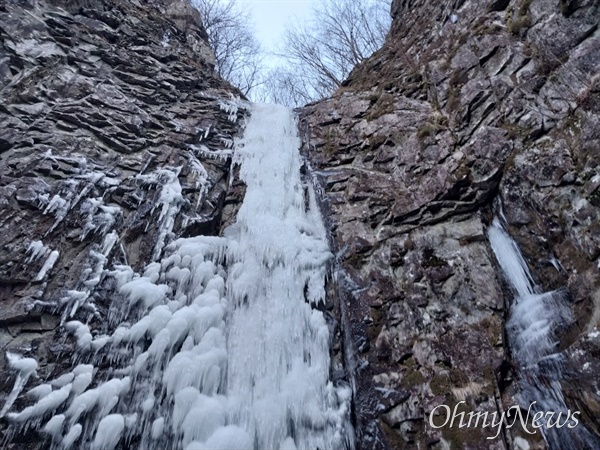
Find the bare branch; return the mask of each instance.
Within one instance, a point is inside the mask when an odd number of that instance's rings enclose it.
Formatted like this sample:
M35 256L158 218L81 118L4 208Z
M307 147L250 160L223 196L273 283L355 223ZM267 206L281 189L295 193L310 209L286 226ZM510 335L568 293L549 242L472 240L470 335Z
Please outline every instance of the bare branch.
M380 48L384 41L391 22L389 13L391 0L326 0L319 3L314 12L314 20L306 26L296 25L288 28L284 37L284 47L279 56L286 61L287 67L271 73L266 85L278 91L273 97L284 98L287 105L292 101L302 100L297 105L322 98L329 95L338 88L354 67L359 64ZM291 90L286 96L281 93L283 88Z
M250 13L240 8L234 0L192 0L193 5L199 10L203 24L209 37L209 44L215 53L216 63L216 69L220 76L239 88L245 95L249 95L252 90L259 84L260 70L263 60L262 51L253 30L250 26Z

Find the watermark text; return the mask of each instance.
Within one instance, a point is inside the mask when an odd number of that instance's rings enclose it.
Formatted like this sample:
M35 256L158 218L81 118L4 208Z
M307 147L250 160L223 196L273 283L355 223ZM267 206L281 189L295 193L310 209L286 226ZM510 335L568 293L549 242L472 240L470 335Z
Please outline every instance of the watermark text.
M523 430L530 434L535 434L537 429L544 427L548 429L555 428L559 429L564 427L575 428L579 423L578 415L580 415L580 411L573 411L569 410L557 412L536 411L535 401L530 405L525 416L520 406L511 406L507 411L503 411L500 415L496 412L457 412L461 404L467 404L464 400L457 403L452 410L449 405L439 405L434 408L429 416L429 424L432 428L437 429L445 427L474 428L478 427L496 429L496 434L485 439L497 439L503 425L511 429L519 421Z

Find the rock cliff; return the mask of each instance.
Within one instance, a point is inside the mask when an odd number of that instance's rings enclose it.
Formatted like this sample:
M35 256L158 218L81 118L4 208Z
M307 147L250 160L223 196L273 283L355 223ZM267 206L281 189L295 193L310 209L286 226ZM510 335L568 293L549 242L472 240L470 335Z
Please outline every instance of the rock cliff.
M597 1L515 0L497 1L395 0L392 6L393 25L383 48L354 70L342 88L329 99L305 107L301 113L306 153L322 187L322 200L337 259L330 291L335 293L345 339L345 359L355 383L355 415L359 448L546 448L539 432L531 436L520 427L507 428L495 438L496 430L480 427L432 427L428 419L435 406L444 404L462 411L500 413L518 403L519 381L525 378L515 361L506 328L514 296L490 247L487 231L494 217L505 214L506 228L522 250L534 280L542 291L562 290L572 318L556 331L563 369L560 384L567 408L581 411L583 425L595 436L587 443L575 436L569 448L589 448L589 442L598 442L600 403L598 379L600 344L597 329L600 316L600 165L600 57L599 5Z
M564 407L581 412L581 424L569 438L569 448L594 448L600 434L600 332L600 75L600 6L597 0L395 0L392 5L393 25L384 47L352 72L342 88L329 99L302 108L300 125L308 164L302 174L315 178L335 257L326 305L338 319L334 380L347 377L354 389L354 421L359 449L407 448L532 449L549 447L539 431L530 435L525 428L431 427L445 418L431 411L443 404L460 412L502 413L525 400L540 399L527 386L564 397ZM128 270L139 273L161 258L173 238L217 234L232 222L245 190L231 169L231 144L246 113L235 99L239 92L214 75L214 60L197 14L185 1L10 0L0 4L0 336L3 408L23 411L48 389L58 394L76 374L68 372L77 364L89 362L92 335L98 371L92 385L134 354L102 351L102 335L116 331L111 305L125 301L117 279ZM495 223L513 237L524 257L536 295L556 291L569 311L562 322L544 324L559 342L551 359L561 370L529 371L518 357L513 328L516 293L489 239ZM8 422L0 412L1 441L10 449L40 449L59 445L52 433L38 434ZM91 442L95 424L84 421L60 442ZM140 445L139 423L128 419L128 445ZM24 380L18 391L37 390L17 397L9 393ZM560 435L553 448L566 448ZM67 325L77 320L88 328Z
M116 294L114 278L106 273L112 268L127 264L136 272L161 256L164 246L175 237L219 234L222 223L230 222L244 189L230 180L231 146L243 111L235 100L241 93L214 74L214 58L196 10L183 0L135 1L16 0L0 3L0 349L1 391L8 394L15 384L15 366L9 367L9 354L36 359L38 367L27 388L58 378L82 358L74 356L77 340L64 326L70 319L86 323L95 336L107 331L110 305ZM9 428L4 418L0 423L5 449L48 448L48 437ZM18 411L32 402L32 396L20 396L14 405Z

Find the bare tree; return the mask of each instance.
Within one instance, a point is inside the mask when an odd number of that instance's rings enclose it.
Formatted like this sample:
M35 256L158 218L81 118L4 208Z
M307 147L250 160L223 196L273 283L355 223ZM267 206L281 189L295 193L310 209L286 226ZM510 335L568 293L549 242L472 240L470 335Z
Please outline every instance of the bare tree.
M286 63L285 68L280 68L271 73L266 80L265 88L273 91L273 98L284 97L295 105L325 97L337 89L355 66L367 58L383 44L391 22L390 11L390 0L326 0L319 3L314 12L313 20L306 25L295 25L288 29L284 38L283 50L279 55Z
M312 92L313 88L310 84L310 77L304 77L302 73L294 72L287 67L280 66L270 70L263 78L263 82L253 94L254 100L273 103L280 104L292 107L302 105L310 102L314 99L307 92Z
M239 88L245 95L249 95L252 90L262 83L261 78L262 52L257 39L250 25L251 20L249 11L242 10L234 0L192 0L193 5L197 8L200 13L203 25L209 37L209 43L215 54L216 60L216 69L220 76Z

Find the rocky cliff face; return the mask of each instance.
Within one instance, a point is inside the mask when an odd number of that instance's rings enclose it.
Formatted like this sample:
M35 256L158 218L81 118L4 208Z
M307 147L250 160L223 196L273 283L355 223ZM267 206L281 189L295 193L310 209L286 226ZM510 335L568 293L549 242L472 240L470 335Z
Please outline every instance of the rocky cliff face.
M491 0L487 1L397 0L392 5L394 24L384 47L350 75L344 87L330 99L306 107L302 113L305 153L322 188L321 199L336 256L328 306L337 312L344 343L342 357L354 387L354 416L359 448L547 448L542 436L517 426L500 430L480 427L432 427L428 419L436 406L444 404L461 412L500 413L527 399L527 385L564 397L565 408L581 411L581 426L569 438L573 448L593 448L600 430L599 340L600 296L600 126L600 44L598 27L600 5L594 0ZM179 0L132 1L16 0L0 4L0 345L5 356L0 362L3 411L24 411L48 391L56 394L90 375L85 366L94 354L96 376L83 387L110 387L104 376L124 361L133 361L132 348L102 349L102 335L115 332L112 304L126 304L117 279L154 266L175 236L217 235L233 218L244 190L231 172L229 147L244 113L231 98L239 93L212 74L214 61L195 11ZM557 353L549 359L562 369L528 371L518 357L512 322L516 295L490 242L489 230L495 216L521 248L538 293L559 290L571 316L563 322L541 323L558 337ZM1 417L0 428L8 449L41 448L91 441L96 424L86 420L61 437L62 421L38 435ZM128 416L127 442L140 446L138 430L149 421ZM9 394L21 379L25 391L37 386L37 391L14 397ZM137 342L136 352L149 348L150 342ZM35 372L30 360L17 360L12 354L37 360ZM81 362L78 374L68 371ZM66 325L75 320L87 327Z
M4 355L16 354L36 359L38 367L26 388L57 378L83 357L74 355L77 338L68 333L63 324L73 319L87 324L94 336L107 331L110 304L115 295L115 279L107 274L108 269L128 264L136 272L159 258L173 237L219 234L222 224L230 221L243 189L230 181L230 148L243 112L232 99L240 93L214 75L214 59L196 11L186 2L177 0L135 1L22 1L1 2L0 7L0 310L0 345ZM0 427L9 448L46 448L50 441L8 426L3 418ZM2 392L9 393L15 384L14 373L19 364L0 358L0 372L7 375L0 382ZM33 402L31 395L16 399L17 411Z
M428 418L436 405L460 406L457 411L499 413L517 404L525 374L516 362L506 328L514 296L489 245L487 229L503 204L507 230L519 245L540 291L564 290L572 318L556 331L562 370L560 385L568 409L581 411L582 424L596 437L587 443L571 440L571 448L587 448L599 435L600 393L598 378L600 346L597 329L600 316L600 165L600 75L599 3L591 0L568 1L532 0L489 1L395 0L392 7L393 25L385 46L352 73L343 87L331 98L304 108L305 150L322 185L322 197L337 258L337 276L332 283L346 334L346 359L355 382L357 434L362 448L546 448L540 432L530 435L517 426L498 434L490 428L432 428ZM434 422L443 423L445 418L437 415Z

